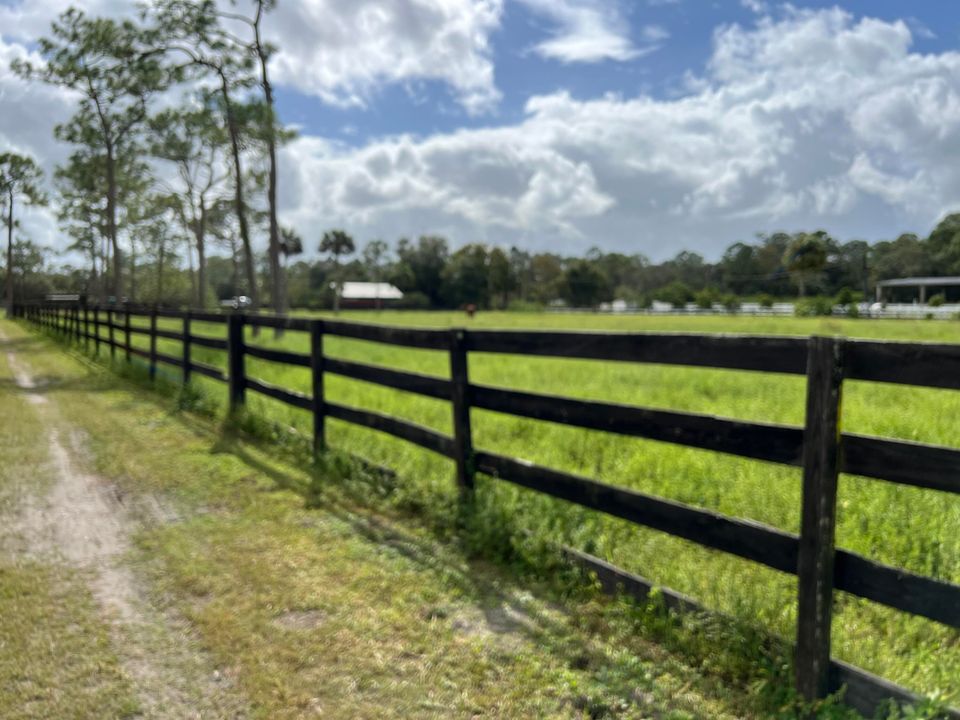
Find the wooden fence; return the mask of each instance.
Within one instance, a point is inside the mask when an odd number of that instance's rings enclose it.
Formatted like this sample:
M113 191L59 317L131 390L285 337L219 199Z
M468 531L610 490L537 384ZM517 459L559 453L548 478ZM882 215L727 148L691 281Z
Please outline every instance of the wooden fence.
M832 596L838 590L956 628L960 626L960 586L889 566L834 546L838 473L842 472L949 493L960 493L960 451L951 448L841 432L840 409L843 380L852 379L960 390L960 345L864 341L825 337L808 338L668 334L416 329L303 318L40 303L17 306L16 313L33 323L100 350L145 358L152 378L159 362L181 368L184 383L195 373L226 383L231 407L241 406L250 390L312 413L315 449L323 449L325 418L334 418L396 436L453 460L460 489L469 493L478 472L756 562L799 578L795 666L796 689L810 701L846 687L844 702L870 716L885 702L917 703L910 691L830 657ZM800 535L474 448L471 437L471 408L699 448L803 468ZM494 353L707 367L808 376L804 427L767 424L517 391L470 383L468 368L471 353ZM327 372L451 402L454 436L390 416L329 402L323 397L324 377ZM322 350L325 335L449 352L450 379L327 357ZM246 376L246 356L312 370L311 396ZM578 550L566 549L569 558L596 573L604 587L645 598L653 588L650 582ZM262 348L245 344L244 326L310 333L310 354ZM227 351L227 372L191 359L193 345ZM700 609L693 600L667 589L660 590L665 603L676 610ZM225 324L225 339L193 334L191 322ZM158 337L182 342L182 356L175 357L157 352ZM157 318L181 319L180 332L158 329ZM147 334L149 350L132 346L132 334ZM149 326L131 326L130 317L148 317ZM960 719L960 711L947 710L946 716Z

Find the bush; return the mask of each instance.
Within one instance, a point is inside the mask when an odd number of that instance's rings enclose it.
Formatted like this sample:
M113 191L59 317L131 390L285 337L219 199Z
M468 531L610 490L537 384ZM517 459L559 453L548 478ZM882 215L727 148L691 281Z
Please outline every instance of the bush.
M808 298L802 298L795 304L795 315L803 317L824 316L828 316L832 315L834 302L829 297L819 296Z
M931 307L939 307L945 304L945 297L943 293L938 293L929 298L926 304Z
M717 296L713 290L709 288L706 288L697 292L694 297L694 301L698 308L709 310L717 300Z
M843 306L851 305L855 300L853 291L848 287L843 287L838 293L836 297L836 303Z
M758 302L761 307L766 308L772 308L774 304L774 298L769 294L765 293L758 296Z
M730 312L734 313L740 310L740 300L735 294L727 293L720 298L720 301L725 308Z

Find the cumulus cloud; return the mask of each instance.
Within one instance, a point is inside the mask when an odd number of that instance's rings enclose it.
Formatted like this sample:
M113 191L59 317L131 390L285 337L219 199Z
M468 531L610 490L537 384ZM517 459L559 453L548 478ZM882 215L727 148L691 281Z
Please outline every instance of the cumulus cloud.
M756 230L823 227L851 235L891 238L907 227L923 231L960 196L960 54L921 55L910 51L912 36L906 23L863 19L836 10L790 11L778 20L762 19L750 28L734 25L718 29L707 71L688 95L671 101L644 96L580 100L563 93L529 99L524 120L512 126L459 132L420 139L405 137L381 140L356 150L305 139L289 149L289 167L297 164L286 181L302 197L321 198L319 208L297 203L287 209L308 235L320 223L341 222L362 233L394 235L444 229L459 241L479 239L581 249L595 243L662 257L686 246L713 254L735 239L749 239Z
M664 257L684 248L715 255L734 240L749 240L755 231L825 227L843 237L890 238L908 229L924 232L960 198L960 53L921 54L912 50L913 33L907 22L859 19L841 10L788 10L744 24L717 28L710 60L679 98L610 95L585 100L562 92L530 98L518 123L429 135L379 138L357 148L304 135L285 148L281 158L282 221L296 225L311 246L325 228L342 225L360 238L443 233L456 243L479 240L579 252L593 245ZM44 86L26 87L6 69L13 54L29 52L25 46L0 40L0 101L18 112L0 114L0 144L37 152L47 167L65 153L49 136L54 121L69 114L70 99ZM367 103L366 79L354 86L330 81L325 87L341 100L353 93ZM457 92L472 92L448 79ZM361 42L357 57L367 57Z
M280 3L269 24L269 36L281 49L272 61L277 82L334 104L366 106L377 89L385 84L415 80L437 80L448 84L469 113L478 113L492 109L501 97L495 86L489 34L499 26L503 0L354 0L300 0L292 3Z
M520 0L528 9L548 19L554 26L551 38L535 45L534 50L544 57L567 63L582 62L597 62L606 60L627 61L656 50L655 42L664 39L664 34L652 39L644 38L650 43L643 47L636 47L630 37L630 27L617 3L612 0Z
M741 0L741 5L754 13L761 14L767 13L769 9L767 2L764 0Z

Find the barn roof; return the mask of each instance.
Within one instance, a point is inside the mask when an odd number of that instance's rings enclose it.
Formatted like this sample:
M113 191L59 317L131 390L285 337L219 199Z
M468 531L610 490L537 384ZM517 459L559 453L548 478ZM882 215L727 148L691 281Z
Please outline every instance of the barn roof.
M908 287L931 286L951 286L960 285L960 276L944 276L942 277L912 277L900 278L878 281L877 284L880 287Z
M387 283L365 282L360 282L348 281L343 283L341 293L343 299L363 300L370 299L393 300L398 300L403 298L403 292L391 284Z

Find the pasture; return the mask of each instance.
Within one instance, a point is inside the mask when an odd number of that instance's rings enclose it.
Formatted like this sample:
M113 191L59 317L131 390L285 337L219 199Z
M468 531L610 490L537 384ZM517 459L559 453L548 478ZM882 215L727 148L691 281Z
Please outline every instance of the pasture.
M795 578L658 533L479 476L475 502L487 534L475 531L473 540L483 552L504 552L536 564L543 542L566 542L698 599L703 604L789 638L795 625ZM474 446L716 511L797 533L800 519L800 470L709 452L474 410ZM805 378L773 374L576 360L471 354L470 381L515 389L774 423L803 424ZM837 545L879 561L944 580L960 583L960 505L955 496L844 475L840 480ZM671 317L482 313L470 321L460 313L385 312L340 314L341 319L408 326L709 332L800 335L831 334L880 339L960 342L960 322L714 317ZM960 635L943 626L839 593L834 625L833 655L920 692L957 702L960 671ZM844 431L960 447L960 393L862 382L846 383L841 421ZM327 434L330 446L398 471L399 479L389 492L391 503L421 512L441 526L452 527L457 505L452 463L394 438L330 419ZM447 403L327 374L325 394L329 401L383 412L451 433L450 411ZM323 350L331 356L449 378L447 353L401 348L328 336ZM248 376L309 394L310 371L247 358ZM311 434L308 414L248 392L250 414ZM309 352L306 334L289 331L279 340L267 329L254 338L248 331L248 344ZM225 368L226 353L193 346L193 358ZM193 332L223 338L224 327L194 322ZM159 351L179 357L179 342L160 340ZM209 397L225 403L225 387L211 384ZM179 320L160 320L160 328L180 330ZM147 349L147 337L134 334L134 345ZM161 369L176 378L177 369Z

